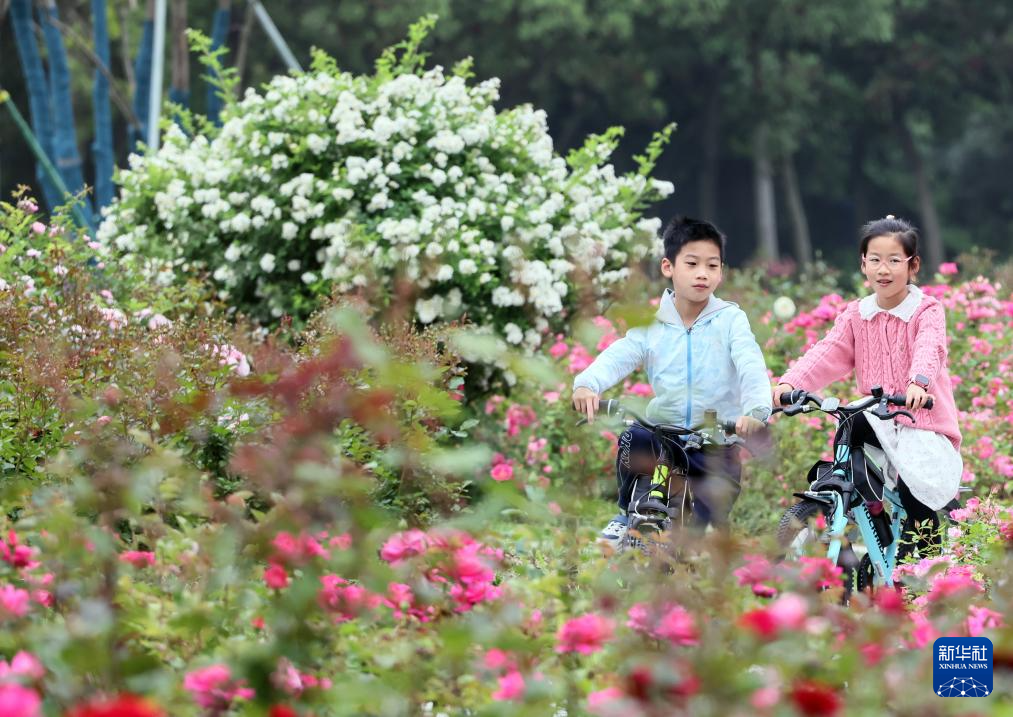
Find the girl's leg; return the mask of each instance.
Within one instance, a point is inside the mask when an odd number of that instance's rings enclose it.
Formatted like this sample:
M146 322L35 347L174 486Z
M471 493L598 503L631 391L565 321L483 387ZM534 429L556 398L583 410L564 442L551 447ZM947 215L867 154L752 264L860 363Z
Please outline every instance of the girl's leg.
M901 543L898 550L898 561L914 552L916 547L921 558L931 557L938 554L941 550L940 523L937 512L922 503L915 498L901 478L898 482L898 490L902 505L907 513L907 518L904 523L901 538Z
M860 413L850 419L851 429L851 445L859 447L868 444L878 448L882 448L877 436L871 426L865 413ZM837 435L839 439L843 429L839 426L837 430Z

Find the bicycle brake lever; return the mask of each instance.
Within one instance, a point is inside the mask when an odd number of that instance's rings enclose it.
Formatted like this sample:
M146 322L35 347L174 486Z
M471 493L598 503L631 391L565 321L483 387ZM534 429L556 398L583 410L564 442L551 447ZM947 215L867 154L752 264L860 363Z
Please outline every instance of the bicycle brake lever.
M878 411L873 411L872 414L873 415L880 420L886 420L900 416L907 416L911 418L911 422L915 423L915 417L910 412L905 410L903 408L899 411L885 412L881 413Z
M904 409L893 412L881 418L885 419L888 418L892 418L899 415L905 416L909 418L913 422L917 421L911 413Z

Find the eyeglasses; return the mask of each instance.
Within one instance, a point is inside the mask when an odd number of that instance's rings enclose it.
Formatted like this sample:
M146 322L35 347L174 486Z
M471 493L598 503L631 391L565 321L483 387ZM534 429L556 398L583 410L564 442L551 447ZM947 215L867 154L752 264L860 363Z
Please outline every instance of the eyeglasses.
M865 260L868 265L874 270L880 268L884 263L891 271L898 270L914 257L904 257L892 256L884 260L877 256L868 256Z

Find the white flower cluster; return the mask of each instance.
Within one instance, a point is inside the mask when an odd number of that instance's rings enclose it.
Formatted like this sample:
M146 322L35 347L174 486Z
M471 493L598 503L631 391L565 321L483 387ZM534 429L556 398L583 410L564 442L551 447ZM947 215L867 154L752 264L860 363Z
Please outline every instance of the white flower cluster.
M373 77L337 73L320 64L313 73L276 77L261 94L251 89L223 113L224 124L213 137L187 136L173 125L158 153L130 158L130 168L120 174L121 196L107 211L97 239L123 253L143 258L154 280L164 281L183 271L207 272L218 285L219 295L264 320L307 310L314 295L380 284L389 288L398 275L418 286L417 317L423 324L464 315L514 344L536 346L547 329L560 326L579 282L590 282L602 293L627 277L629 265L651 251L659 221L641 218L639 208L672 192L672 186L639 173L619 176L607 161L613 145L593 141L569 163L554 153L544 113L526 105L497 113L498 80L469 85L464 78L439 69Z

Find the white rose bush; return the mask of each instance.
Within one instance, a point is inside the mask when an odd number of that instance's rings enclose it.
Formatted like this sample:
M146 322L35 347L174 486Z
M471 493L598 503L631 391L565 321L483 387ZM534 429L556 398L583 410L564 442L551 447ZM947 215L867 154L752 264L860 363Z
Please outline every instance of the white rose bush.
M220 297L260 321L270 323L285 315L303 319L318 303L318 296L369 289L389 298L397 280L409 280L417 292L413 309L421 325L467 316L468 321L513 343L535 348L549 330L563 327L576 302L577 286L603 297L627 277L630 264L650 253L660 221L642 216L643 208L672 192L672 185L649 176L671 129L658 133L632 173L618 174L608 160L623 132L618 127L592 138L565 160L554 152L545 113L526 105L497 111L498 79L470 83L470 63L462 62L449 74L439 67L427 69L417 48L433 23L428 18L413 27L408 40L383 54L372 77L339 72L333 59L318 51L308 73L276 77L259 92L252 89L224 109L221 128L204 126L190 136L172 124L159 151L131 157L129 168L118 175L122 193L107 212L97 239L144 268L150 279L169 284L195 273L209 275Z

